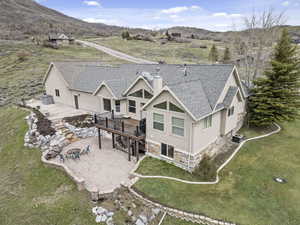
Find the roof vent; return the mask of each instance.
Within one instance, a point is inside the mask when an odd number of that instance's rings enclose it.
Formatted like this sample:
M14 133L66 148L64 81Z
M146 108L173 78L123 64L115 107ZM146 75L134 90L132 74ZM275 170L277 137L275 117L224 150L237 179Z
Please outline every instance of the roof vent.
M156 70L157 75L161 74L160 73L160 67L157 67Z
M187 76L187 64L184 64L184 69L183 70L184 76Z

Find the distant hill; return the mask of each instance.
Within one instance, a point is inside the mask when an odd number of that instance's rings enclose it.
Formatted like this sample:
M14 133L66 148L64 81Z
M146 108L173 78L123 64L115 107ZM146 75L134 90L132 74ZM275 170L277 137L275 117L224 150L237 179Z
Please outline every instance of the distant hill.
M120 35L123 30L129 28L108 25L100 23L88 23L78 19L67 16L57 11L50 9L39 4L33 0L0 0L0 39L14 39L16 40L37 35L46 35L49 33L64 33L68 35L81 36L103 36ZM196 39L208 39L225 42L232 38L233 32L230 31L226 32L216 32L198 28L188 27L172 27L167 30L172 33L181 33L183 37L189 38L192 34ZM300 26L287 26L291 33L293 38L300 39ZM144 29L129 29L131 34L143 33L144 34L148 34L152 31ZM165 32L165 30L160 30L160 32Z
M82 35L107 35L120 34L124 28L116 26L111 26L99 23L88 23L81 20L70 17L41 5L32 0L0 0L0 39L22 39L27 36L28 37L35 35L47 34L50 32L54 32L70 34L81 36ZM146 30L140 29L132 29L132 32L140 32Z
M202 29L201 28L187 27L177 26L179 27L173 27L166 29L161 30L161 32L165 32L168 30L169 33L180 33L183 38L191 38L192 36L197 39L212 40L226 42L233 38L234 34L238 32L243 34L246 35L248 34L244 31L235 31L219 32ZM293 40L300 40L300 26L294 26L284 25L286 26L282 26L282 28L287 28Z

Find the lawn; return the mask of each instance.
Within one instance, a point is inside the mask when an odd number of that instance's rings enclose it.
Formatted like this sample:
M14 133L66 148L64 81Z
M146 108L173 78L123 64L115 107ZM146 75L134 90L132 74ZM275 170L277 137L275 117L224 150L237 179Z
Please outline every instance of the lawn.
M174 217L172 217L168 215L167 214L163 221L162 225L197 225L194 223L189 222L179 219L178 219Z
M93 225L95 218L91 212L92 205L86 192L79 192L73 182L61 171L45 167L40 160L41 154L38 149L28 149L23 146L24 133L28 130L24 118L28 113L18 108L10 107L0 108L0 126L1 130L0 135L0 225Z
M0 41L0 105L1 103L1 97L7 99L7 102L14 102L21 99L21 97L30 98L37 94L41 93L43 87L41 84L50 62L54 61L79 60L84 60L103 61L109 64L116 63L121 63L122 61L101 52L92 48L84 47L75 44L61 48L57 50L36 45L28 41ZM26 57L22 60L19 57L21 53L25 53Z
M192 40L191 38L192 43L182 43L168 42L162 46L158 40L155 42L150 42L138 40L131 40L129 41L121 39L121 37L113 36L115 37L102 38L86 39L89 41L97 43L102 45L128 54L137 57L148 60L155 61L164 61L167 63L183 64L184 63L208 63L208 57L209 51L213 43L217 45L219 52L220 56L224 54L222 52L224 49L224 44L220 42L216 42L204 40ZM193 46L199 46L201 45L205 45L208 47L205 49Z
M158 179L141 179L134 187L148 196L166 205L181 209L188 211L204 214L217 219L224 219L244 225L274 225L283 224L296 225L300 224L300 180L299 176L300 170L300 121L296 121L282 124L283 130L279 133L263 139L249 142L243 147L236 157L220 174L221 180L219 184L215 185L192 185L168 180ZM285 184L280 184L273 181L274 176L284 177L288 182Z
M151 157L146 157L141 163L137 170L134 172L136 172L143 175L150 176L165 176L177 178L190 181L201 181L197 176L190 173L176 166L161 160L156 159Z

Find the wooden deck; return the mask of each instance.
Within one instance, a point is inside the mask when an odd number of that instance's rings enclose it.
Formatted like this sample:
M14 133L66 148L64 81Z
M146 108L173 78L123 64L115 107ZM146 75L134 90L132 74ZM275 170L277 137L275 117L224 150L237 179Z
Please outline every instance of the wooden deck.
M95 118L96 126L98 129L98 133L99 149L103 148L102 147L101 140L101 130L107 131L107 132L111 133L112 137L112 148L119 149L128 153L128 160L131 161L131 156L135 156L137 161L139 160L139 156L140 152L145 150L145 134L141 130L139 126L140 122L136 120L132 119L120 118L115 118L112 113L112 116L98 116Z

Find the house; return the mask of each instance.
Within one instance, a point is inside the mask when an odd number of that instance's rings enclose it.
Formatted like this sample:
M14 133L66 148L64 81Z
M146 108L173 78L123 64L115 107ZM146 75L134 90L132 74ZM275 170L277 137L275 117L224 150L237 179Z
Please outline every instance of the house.
M54 101L71 106L77 109L84 109L98 114L113 111L117 114L137 120L146 119L146 148L147 154L173 163L178 166L190 170L196 166L204 154L216 155L219 150L234 133L242 126L244 117L246 113L245 106L246 95L235 65L174 65L164 64L160 65L128 64L116 66L108 66L98 62L55 62L50 65L44 80L45 89L47 94L53 96Z
M74 42L74 38L70 37L66 36L68 35L62 34L49 34L48 37L48 41L56 45L66 45L73 44Z

